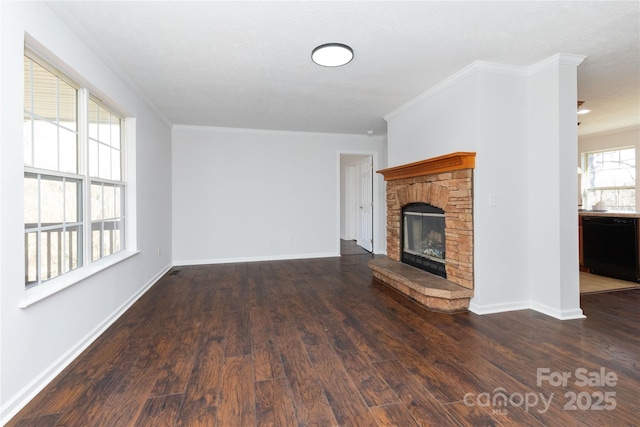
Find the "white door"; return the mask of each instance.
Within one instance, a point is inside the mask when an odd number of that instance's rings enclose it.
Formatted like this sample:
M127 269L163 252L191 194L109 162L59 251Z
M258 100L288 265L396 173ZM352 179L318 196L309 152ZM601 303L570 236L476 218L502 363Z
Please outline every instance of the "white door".
M358 192L357 190L359 181L358 176L358 170L355 164L345 167L345 194L344 198L345 202L344 227L344 240L357 240L357 227L359 212L358 205L359 207Z
M369 156L358 163L358 194L359 210L358 221L357 244L369 252L373 252L373 219L372 215L373 211L373 183L372 176L373 170L372 161L372 157Z

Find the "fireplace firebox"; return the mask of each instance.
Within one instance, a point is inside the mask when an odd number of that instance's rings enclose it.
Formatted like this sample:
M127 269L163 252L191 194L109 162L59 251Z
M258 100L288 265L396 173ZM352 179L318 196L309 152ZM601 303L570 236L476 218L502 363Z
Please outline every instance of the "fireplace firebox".
M440 276L446 278L445 259L445 215L444 210L426 203L412 203L402 208L402 251L401 260L405 263Z

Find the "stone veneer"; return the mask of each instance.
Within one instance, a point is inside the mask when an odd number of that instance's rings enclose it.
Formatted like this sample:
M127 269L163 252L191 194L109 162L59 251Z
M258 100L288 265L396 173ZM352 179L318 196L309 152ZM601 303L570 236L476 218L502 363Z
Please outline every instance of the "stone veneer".
M387 208L387 261L373 259L370 264L375 278L433 309L451 312L467 309L469 300L473 293L474 284L473 259L473 168L475 164L475 153L451 153L453 154L380 171L387 182L386 194ZM401 236L402 228L401 219L402 209L405 205L418 202L427 203L445 210L445 259L446 279L452 286L459 285L459 291L451 290L448 297L441 291L444 284L433 275L413 267L409 267L415 272L410 274L401 273L408 271L401 261ZM423 279L413 279L417 275L425 276ZM451 302L458 297L462 300Z
M473 256L472 169L466 169L457 171L434 174L418 177L395 180L387 183L387 255L390 260L401 261L401 216L402 208L407 204L419 202L431 204L445 211L445 259L446 279L469 289L473 289Z

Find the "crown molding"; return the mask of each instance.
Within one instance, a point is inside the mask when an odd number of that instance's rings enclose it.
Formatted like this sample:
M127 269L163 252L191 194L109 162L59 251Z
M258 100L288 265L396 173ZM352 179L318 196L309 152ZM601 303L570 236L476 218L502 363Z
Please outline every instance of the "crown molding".
M445 90L474 75L479 72L484 72L507 75L522 77L527 77L528 74L527 67L496 63L478 60L465 67L436 85L382 117L387 121L396 115L435 96Z
M556 54L528 67L528 75L530 76L535 74L542 70L543 70L555 65L565 65L572 66L576 67L582 63L587 56L581 55L572 54L564 53L558 53Z
M626 127L612 129L581 135L578 136L579 140L585 140L604 136L636 131L640 131L640 123L635 125L625 126Z
M300 135L302 134L310 136L334 137L360 139L382 139L386 138L386 134L378 134L374 135L342 133L320 132L268 129L243 128L202 125L194 125L174 124L171 129L176 131L185 130L207 132L239 134L270 135Z
M554 55L530 66L520 66L482 61L478 60L465 67L436 85L382 117L387 121L400 113L433 97L443 91L474 75L479 72L483 72L506 75L521 77L528 77L544 69L557 64L563 65L578 66L587 56L565 53L558 53Z

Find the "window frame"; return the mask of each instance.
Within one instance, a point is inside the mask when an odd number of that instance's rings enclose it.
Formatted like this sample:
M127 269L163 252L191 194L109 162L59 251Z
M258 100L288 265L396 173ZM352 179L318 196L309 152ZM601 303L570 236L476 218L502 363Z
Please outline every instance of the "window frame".
M75 180L80 188L77 203L79 217L75 223L64 222L56 225L62 229L75 227L83 230L83 236L77 247L77 266L72 269L58 269L58 275L42 281L40 271L41 266L40 253L37 259L37 280L30 284L27 280L27 234L35 229L24 227L23 252L25 256L25 274L24 297L20 307L24 308L87 278L138 253L135 222L129 218L135 218L135 180L130 179L135 176L135 170L131 170L130 165L135 165L135 118L128 117L112 103L103 101L100 93L74 72L63 72L56 64L62 64L57 60L49 60L53 55L42 55L25 44L23 55L33 61L76 89L76 157L77 169L75 174L35 167L32 159L30 164L25 163L23 167L23 179L35 176L65 180ZM119 138L120 180L104 179L91 174L89 163L89 148L88 109L89 99L98 104L119 120ZM94 260L92 256L92 246L91 189L92 183L111 186L118 186L120 190L120 217L114 218L122 224L120 234L120 244L119 249ZM42 230L40 201L38 201L38 217L37 230ZM31 160L35 155L35 137L31 135ZM29 113L33 118L34 103L29 106ZM36 251L42 251L41 242L38 242ZM24 75L23 82L34 77ZM56 100L60 93L56 90ZM26 100L22 100L24 109ZM58 158L58 170L61 163ZM110 217L105 222L114 220Z
M111 122L111 117L117 117L119 133L119 149L118 147L120 169L119 174L120 179L113 179L112 156L110 151L110 160L109 164L110 178L100 177L100 146L107 146L99 137L94 138L89 134L90 118L87 119L86 149L87 153L85 158L86 162L87 191L86 192L88 213L87 230L89 245L86 249L92 249L88 255L90 262L95 262L100 259L113 255L127 249L127 219L126 208L127 182L126 159L125 155L127 143L123 126L125 119L112 108L90 92L87 98L87 104L92 102L109 113ZM104 217L104 187L120 188L120 216ZM105 255L104 238L107 224L115 224L121 223L120 232L120 248L116 251ZM94 185L100 185L102 189L102 202L100 219L96 219L92 210ZM90 147L93 140L96 144L97 149L96 154L97 161L95 166L99 169L94 173L91 169ZM94 226L100 224L99 235L99 257L95 257ZM110 144L107 148L115 150ZM89 104L85 112L89 113ZM112 126L110 124L110 133Z
M29 272L25 270L25 288L30 289L41 285L83 266L84 262L83 253L84 249L83 234L76 238L77 253L75 267L70 267L73 262L73 256L69 260L69 268L56 275L45 280L41 280L41 266L40 259L43 248L43 232L53 232L58 230L58 244L63 253L58 255L58 265L62 264L64 258L64 252L67 248L66 244L73 245L65 238L60 245L61 234L84 228L83 207L83 190L82 179L75 175L67 174L55 174L50 171L43 171L25 167L24 178L36 179L36 183L39 203L42 199L42 181L48 181L52 182L59 181L63 183L63 216L62 221L53 225L43 225L42 218L42 211L38 207L38 220L29 227L25 224L24 230L25 240L25 263L27 263L27 243L30 234L35 233L35 238L37 242L35 249L36 253L35 281L28 281ZM77 183L76 198L80 202L76 204L76 221L67 221L65 194L67 190L65 184L73 181ZM51 235L47 233L47 247L51 242ZM58 266L58 273L62 267ZM48 259L49 265L52 260Z
M583 152L581 157L582 169L584 172L582 175L582 195L586 209L590 209L598 201L590 200L590 192L605 191L634 190L634 203L627 208L629 209L620 209L620 205L615 206L613 210L624 212L628 211L632 212L636 211L636 207L638 203L637 184L637 176L635 176L635 181L632 185L609 186L589 186L589 177L590 171L588 159L590 155L598 153L620 152L621 151L630 149L634 151L634 173L637 168L637 150L635 146L624 146L620 147L613 147ZM612 210L612 206L605 206L605 209Z

